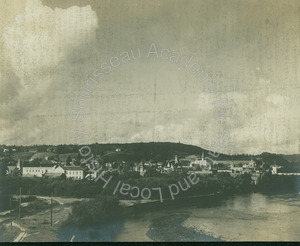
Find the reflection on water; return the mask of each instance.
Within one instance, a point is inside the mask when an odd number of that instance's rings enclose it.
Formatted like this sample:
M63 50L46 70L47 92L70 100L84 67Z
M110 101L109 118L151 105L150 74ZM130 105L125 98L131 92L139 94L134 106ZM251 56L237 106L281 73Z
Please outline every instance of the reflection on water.
M253 194L236 196L223 201L223 205L218 207L212 207L208 209L194 208L189 208L190 216L184 223L184 226L199 231L203 231L215 237L220 237L224 240L229 241L273 241L277 240L282 241L300 241L300 224L296 218L300 218L300 198L299 194L287 195L278 195L268 196L255 193Z
M75 234L76 241L214 241L218 240L233 241L300 241L300 223L298 222L300 217L300 194L276 195L265 195L257 193L244 195L238 195L233 197L214 200L206 200L205 202L195 201L188 206L181 207L175 206L167 206L163 209L159 207L145 211L140 210L133 216L120 222L116 222L101 228L96 228L81 230L73 228L68 231L61 232L61 237L62 241L69 241L71 237Z

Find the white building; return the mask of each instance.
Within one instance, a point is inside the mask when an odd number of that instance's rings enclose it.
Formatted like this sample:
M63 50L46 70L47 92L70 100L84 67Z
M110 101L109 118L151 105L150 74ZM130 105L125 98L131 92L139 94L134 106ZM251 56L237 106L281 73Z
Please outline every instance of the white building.
M111 163L105 163L106 170L107 169L111 169L113 166L113 164Z
M243 165L245 165L241 163L237 164L233 164L235 163L233 161L230 166L230 168L232 171L232 173L237 174L242 174L244 169Z
M249 162L250 163L245 163L243 164L243 168L254 169L256 165L255 160L254 162L252 158Z
M56 176L60 175L66 172L65 171L61 166L50 164L45 164L42 166L24 166L22 169L22 176L31 176L43 177L44 174L50 175L52 174Z
M65 172L66 176L66 178L71 178L76 180L80 180L84 179L84 172L83 168L76 166L72 166L68 167L64 167Z
M200 160L196 160L191 162L189 167L194 168L200 167L198 168L202 169L211 170L211 166L207 160L205 159L204 158L204 151L202 151L202 159Z
M218 173L232 173L232 170L229 168L227 168L223 167L225 168L220 168L218 169Z
M272 168L271 173L273 174L277 174L278 172L278 170L279 166L271 166Z

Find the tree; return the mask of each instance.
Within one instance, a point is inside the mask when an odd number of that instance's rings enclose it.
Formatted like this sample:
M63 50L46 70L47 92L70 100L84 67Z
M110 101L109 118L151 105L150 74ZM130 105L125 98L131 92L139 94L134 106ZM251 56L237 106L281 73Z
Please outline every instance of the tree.
M234 180L229 173L225 172L227 173L218 173L217 176L217 180L220 186L221 190L228 193L229 192L233 192L234 188Z
M260 181L257 186L256 189L263 192L269 192L273 190L273 191L277 188L278 184L277 185L275 178L276 180L276 175L273 175L269 172L265 172L262 176Z
M235 178L235 185L238 191L243 192L249 192L253 188L252 183L251 175L247 173L240 175Z
M62 180L66 180L66 174L64 173L63 172L60 176L60 177Z
M0 175L2 175L3 176L4 174L5 176L8 170L8 164L6 163L4 163L0 165Z
M66 160L66 165L68 165L69 166L72 160L70 156L68 156Z
M34 159L32 162L31 160L31 164L35 165L39 165L41 163L42 159L41 158L38 158Z
M17 168L15 168L12 172L12 176L20 177L18 176L20 176L20 170Z
M145 172L144 177L159 177L160 175L160 173L154 168L149 168L146 170L146 174Z
M130 178L139 178L141 177L139 172L134 171L132 172L124 172L120 174L120 179L122 180L126 180Z
M63 224L65 226L69 225L74 226L87 227L85 226L99 225L104 224L110 221L120 218L122 211L121 207L120 207L118 199L116 197L109 195L111 196L102 196L92 200L88 201L78 202L73 204L72 211L68 218Z

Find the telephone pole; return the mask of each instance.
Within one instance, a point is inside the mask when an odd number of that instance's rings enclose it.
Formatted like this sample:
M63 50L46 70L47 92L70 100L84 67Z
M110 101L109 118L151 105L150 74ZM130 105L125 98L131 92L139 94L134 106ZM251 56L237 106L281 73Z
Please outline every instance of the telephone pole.
M51 227L52 225L52 216L53 218L52 213L52 191L51 193L51 201L50 205L51 215Z
M19 195L19 219L21 219L21 188L20 186Z
M11 194L10 196L10 220L11 224L10 222L11 226L11 231L12 229L12 214L11 201Z

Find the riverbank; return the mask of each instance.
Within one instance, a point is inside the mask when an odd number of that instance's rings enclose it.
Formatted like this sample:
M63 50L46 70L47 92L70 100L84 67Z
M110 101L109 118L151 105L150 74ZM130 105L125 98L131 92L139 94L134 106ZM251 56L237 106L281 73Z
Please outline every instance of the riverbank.
M210 242L208 241L223 241L219 238L216 238L208 234L203 231L197 231L193 229L189 228L183 226L183 223L192 215L183 213L177 213L179 214L174 214L167 216L161 217L154 220L149 229L147 233L147 236L155 241L174 242L181 241L185 242L189 241L193 242L202 241Z

